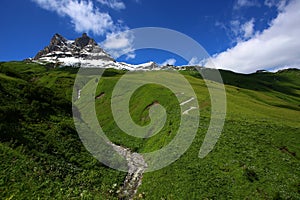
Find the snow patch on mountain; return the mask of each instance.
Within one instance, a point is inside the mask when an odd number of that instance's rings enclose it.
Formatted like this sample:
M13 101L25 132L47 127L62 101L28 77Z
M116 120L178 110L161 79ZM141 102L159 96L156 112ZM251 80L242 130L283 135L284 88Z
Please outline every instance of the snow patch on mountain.
M84 33L81 37L74 40L68 40L59 34L55 34L52 38L49 45L42 50L37 53L33 60L34 62L45 63L53 63L59 66L73 66L77 67L108 68L113 68L121 70L130 70L128 71L143 70L145 71L150 70L158 70L165 69L171 67L162 67L158 65L154 62L149 62L141 64L135 65L122 62L117 62L96 43L93 39L89 37Z

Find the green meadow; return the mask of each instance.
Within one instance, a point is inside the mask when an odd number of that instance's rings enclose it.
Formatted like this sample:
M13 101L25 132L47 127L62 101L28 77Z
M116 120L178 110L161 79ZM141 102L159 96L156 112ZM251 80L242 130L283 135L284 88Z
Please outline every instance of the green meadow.
M222 133L213 150L205 158L199 158L198 154L209 126L211 113L211 100L205 82L196 70L191 69L180 72L190 84L197 97L200 115L197 133L190 147L178 160L164 168L153 172L144 173L142 182L134 199L300 199L300 70L290 69L272 73L239 74L228 71L220 71L225 85L227 106L227 112ZM86 150L79 137L75 128L72 113L72 95L74 83L78 69L70 67L53 68L52 66L23 62L1 62L0 67L0 154L2 159L0 165L0 199L119 199L118 190L122 185L127 173L109 168L97 160ZM164 107L167 115L166 121L160 132L150 138L137 138L129 135L119 128L112 114L111 101L114 88L125 72L112 69L107 69L98 81L95 97L95 108L98 121L106 135L113 143L130 149L134 152L147 153L161 149L173 140L179 128L181 112L177 94L173 93L170 89L157 84L145 84L134 92L129 101L129 108L132 119L138 126L146 126L152 123L148 113L152 106L159 104ZM157 74L158 78L161 72L148 72Z

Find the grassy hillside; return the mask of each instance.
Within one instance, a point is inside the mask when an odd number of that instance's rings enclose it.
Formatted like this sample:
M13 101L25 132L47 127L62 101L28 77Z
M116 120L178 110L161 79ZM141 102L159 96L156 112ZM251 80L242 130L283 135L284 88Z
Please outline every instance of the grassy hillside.
M95 159L86 151L81 142L74 127L72 116L71 101L71 93L76 71L72 68L56 69L51 69L47 67L34 64L20 63L0 63L0 93L1 97L0 116L1 121L0 126L0 152L1 158L0 169L0 193L1 199L49 199L50 197L54 199L69 199L78 198L90 199L96 197L96 199L111 198L111 194L115 183L121 184L126 174L108 168L100 163Z
M191 84L197 95L201 113L198 132L191 146L186 153L175 162L167 167L157 171L144 174L142 184L139 188L137 198L148 199L300 199L300 71L291 69L275 73L258 73L246 75L225 71L220 71L226 85L227 101L227 115L223 132L213 151L204 160L197 157L209 124L210 116L210 99L205 83L194 70L181 72ZM91 156L84 148L75 130L72 118L71 103L71 94L77 69L71 68L53 68L32 63L16 62L0 63L0 111L0 153L2 158L0 176L0 194L1 198L22 199L40 198L79 199L118 199L117 189L121 186L126 174L106 167ZM180 110L176 96L168 89L155 84L147 84L136 91L130 101L130 109L133 120L140 125L150 124L149 107L154 103L158 103L165 107L168 117L165 125L161 132L149 139L140 139L127 135L116 124L111 113L110 100L115 85L124 72L113 70L107 70L99 83L95 97L98 120L104 131L112 142L142 153L158 150L169 143L174 137L179 126Z

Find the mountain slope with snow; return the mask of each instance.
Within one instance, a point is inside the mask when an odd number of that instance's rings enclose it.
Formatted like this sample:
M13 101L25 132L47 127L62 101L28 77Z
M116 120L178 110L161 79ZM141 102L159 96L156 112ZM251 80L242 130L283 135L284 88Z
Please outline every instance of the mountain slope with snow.
M59 34L55 34L52 38L49 45L42 50L37 53L33 60L36 62L45 63L53 63L59 66L65 66L88 67L109 68L113 68L121 70L128 70L132 71L137 70L158 70L163 69L154 62L150 62L142 64L136 65L129 64L122 62L117 62L96 43L95 40L89 37L84 33L82 36L74 40L68 40Z

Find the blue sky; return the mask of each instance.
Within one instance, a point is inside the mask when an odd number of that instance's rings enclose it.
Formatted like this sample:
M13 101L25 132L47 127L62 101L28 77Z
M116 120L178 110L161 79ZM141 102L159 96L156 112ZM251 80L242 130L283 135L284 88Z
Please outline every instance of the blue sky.
M274 70L289 67L300 67L300 43L298 37L300 33L300 1L296 0L176 0L169 1L165 0L0 0L0 23L2 28L0 40L0 61L19 60L33 56L40 50L47 45L54 34L59 33L69 39L76 39L85 31L98 42L101 46L115 57L119 56L122 48L130 48L130 39L126 37L113 41L115 35L129 29L144 27L162 27L172 29L185 34L200 43L213 58L205 63L209 67L214 65L220 68L246 73L251 73L258 69L265 69ZM158 63L166 63L178 65L199 64L184 60L176 55L167 52L150 49L151 50L140 50L128 55L121 56L118 60L130 63L142 63L152 60Z

